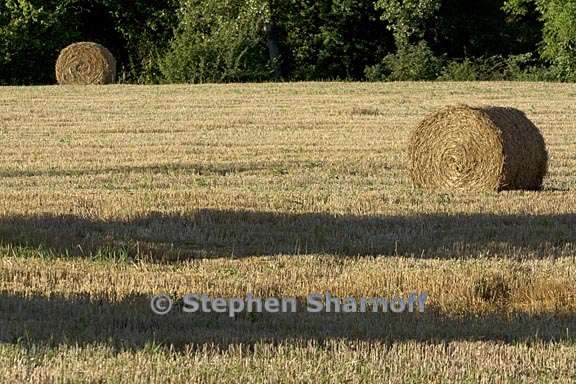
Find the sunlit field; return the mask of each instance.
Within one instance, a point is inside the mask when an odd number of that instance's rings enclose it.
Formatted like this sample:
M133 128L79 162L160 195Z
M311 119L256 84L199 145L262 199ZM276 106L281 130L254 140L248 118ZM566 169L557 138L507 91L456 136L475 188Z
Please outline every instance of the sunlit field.
M576 85L535 83L307 83L239 85L63 87L0 87L0 377L9 382L269 382L407 382L411 383L480 382L574 382L576 374ZM549 173L541 192L467 193L431 193L413 188L409 179L406 149L412 128L439 106L458 103L519 107L541 129L549 150ZM338 297L387 297L415 292L429 293L425 313L242 313L234 318L218 313L189 314L179 311L179 298L188 293L204 293L213 297L294 297L303 302L311 292L329 292ZM175 310L164 316L153 314L149 298L162 292L175 299Z

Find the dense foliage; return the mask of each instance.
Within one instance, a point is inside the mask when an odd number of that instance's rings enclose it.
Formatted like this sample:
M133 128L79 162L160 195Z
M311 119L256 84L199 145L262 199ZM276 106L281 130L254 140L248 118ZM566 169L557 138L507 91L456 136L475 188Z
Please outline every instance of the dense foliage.
M180 22L170 46L161 62L162 73L168 82L191 82L195 83L214 82L251 81L270 78L271 67L267 52L265 35L263 31L270 18L270 14L267 4L260 0L185 0L179 16Z
M473 4L456 0L135 0L128 2L116 0L0 0L0 84L45 84L54 82L54 64L60 50L73 41L95 41L107 46L118 59L120 81L137 83L262 81L281 80L475 80L507 79L576 81L576 0L477 0Z

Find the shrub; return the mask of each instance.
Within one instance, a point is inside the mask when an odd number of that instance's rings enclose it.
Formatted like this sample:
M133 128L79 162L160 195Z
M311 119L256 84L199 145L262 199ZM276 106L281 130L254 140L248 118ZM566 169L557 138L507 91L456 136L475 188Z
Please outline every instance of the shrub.
M179 27L167 53L163 59L160 68L166 81L171 82L202 83L206 82L255 81L271 77L272 67L268 56L264 27L270 18L268 6L264 0L186 0L182 6Z
M444 59L436 56L425 42L422 40L419 44L413 45L401 46L397 53L387 55L380 64L366 68L365 73L366 79L370 81L379 81L383 80L394 81L411 81L434 80L438 78L442 70Z
M480 75L480 69L477 63L469 58L466 58L462 61L452 60L448 62L444 69L443 68L442 74L439 78L440 80L453 81L475 81L479 79Z
M500 80L519 81L549 81L553 80L553 74L549 68L542 66L536 58L530 53L512 56L505 57L499 56L494 56L483 58L466 58L463 60L452 60L448 62L443 70L439 80L452 81L496 81Z
M506 68L503 76L508 80L527 81L552 81L556 80L556 76L551 68L542 64L531 52L526 54L509 56L506 60Z

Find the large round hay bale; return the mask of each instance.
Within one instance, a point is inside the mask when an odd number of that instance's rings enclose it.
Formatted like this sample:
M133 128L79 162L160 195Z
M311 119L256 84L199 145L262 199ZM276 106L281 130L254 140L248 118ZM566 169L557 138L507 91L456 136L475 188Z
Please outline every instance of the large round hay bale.
M62 50L58 58L56 65L56 77L59 84L66 85L70 84L77 85L104 84L110 84L115 82L116 74L116 61L108 49L99 44L91 42L78 42L70 45Z
M536 126L520 111L514 108L492 107L470 107L463 104L444 108L423 120L413 133L409 146L410 168L411 178L416 186L434 191L540 190L547 170L548 157L543 137Z

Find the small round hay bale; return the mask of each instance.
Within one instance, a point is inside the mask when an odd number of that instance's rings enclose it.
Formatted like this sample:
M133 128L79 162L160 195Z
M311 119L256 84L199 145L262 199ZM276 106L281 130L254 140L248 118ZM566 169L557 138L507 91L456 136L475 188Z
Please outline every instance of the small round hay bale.
M548 157L543 137L537 127L520 111L514 108L494 107L470 107L465 105L447 106L423 120L413 133L409 147L410 171L412 180L415 185L422 188L437 191L540 190L547 170Z
M80 85L103 84L110 84L115 82L116 74L116 60L107 48L99 44L91 42L78 42L70 45L62 50L58 58L56 65L56 77L59 84L64 85Z

